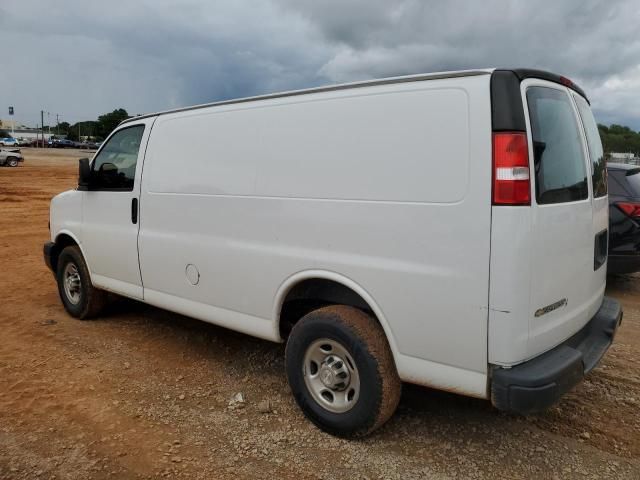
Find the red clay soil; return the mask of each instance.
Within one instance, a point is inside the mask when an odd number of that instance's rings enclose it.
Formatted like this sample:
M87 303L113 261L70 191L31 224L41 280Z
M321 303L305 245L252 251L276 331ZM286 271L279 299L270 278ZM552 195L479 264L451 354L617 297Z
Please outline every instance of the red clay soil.
M17 168L0 168L0 479L259 478L269 479L344 478L640 478L640 278L629 276L611 278L607 293L621 300L626 311L623 325L605 361L581 385L545 414L525 418L498 413L486 402L404 384L399 410L384 427L362 441L345 441L325 435L305 420L292 400L284 375L284 345L272 344L131 301L119 300L94 321L78 321L68 316L61 307L53 277L42 261L42 245L48 238L47 223L50 197L76 184L77 159L83 152L23 149L27 161ZM239 391L247 398L244 404L230 406L229 400Z

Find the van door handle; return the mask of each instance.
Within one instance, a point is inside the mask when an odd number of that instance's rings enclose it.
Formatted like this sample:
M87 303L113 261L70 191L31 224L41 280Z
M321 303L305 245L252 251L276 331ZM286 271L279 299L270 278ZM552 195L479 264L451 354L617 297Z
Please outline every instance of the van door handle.
M133 224L137 224L138 216L138 199L134 197L131 202L131 220Z

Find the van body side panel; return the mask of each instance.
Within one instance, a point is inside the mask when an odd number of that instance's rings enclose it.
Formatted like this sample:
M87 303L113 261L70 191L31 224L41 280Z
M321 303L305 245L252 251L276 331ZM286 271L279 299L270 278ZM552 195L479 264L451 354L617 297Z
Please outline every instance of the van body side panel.
M69 235L81 245L82 213L82 192L75 190L69 190L59 194L52 198L50 206L50 225L51 241L55 242L58 236L63 233Z
M491 200L491 117L489 95L489 75L402 84L391 84L209 108L160 116L155 123L145 159L140 238L140 261L145 290L184 299L183 306L199 304L199 308L181 312L246 332L265 329L243 325L243 318L260 319L274 331L276 295L285 280L300 271L315 270L333 271L360 286L376 302L389 325L401 375L405 380L486 397L488 280ZM422 361L429 365L444 365L461 374L448 377L414 367ZM200 275L197 285L191 285L184 272L188 263L196 266ZM236 324L218 318L222 311L237 312Z
M492 251L490 272L491 284L490 289L488 334L489 364L508 365L521 358L526 350L529 334L528 317L526 313L529 307L531 286L531 255L532 245L530 208L524 207L499 206L493 208L492 218L491 247Z

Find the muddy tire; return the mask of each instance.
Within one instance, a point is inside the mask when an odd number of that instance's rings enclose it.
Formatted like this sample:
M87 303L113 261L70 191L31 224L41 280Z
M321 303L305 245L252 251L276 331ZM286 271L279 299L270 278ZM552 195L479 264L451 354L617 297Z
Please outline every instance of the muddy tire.
M297 403L304 413L316 426L333 435L347 438L365 436L384 424L395 412L401 393L401 384L387 339L381 326L375 319L360 310L349 306L335 305L314 310L305 316L293 327L286 346L286 367L289 384Z
M11 167L17 167L19 163L19 161L17 158L13 157L8 157L6 161L8 166Z
M106 292L96 288L92 285L89 272L79 247L75 246L68 246L62 250L58 259L56 271L56 276L59 294L65 309L72 316L82 320L92 318L99 314L106 302Z

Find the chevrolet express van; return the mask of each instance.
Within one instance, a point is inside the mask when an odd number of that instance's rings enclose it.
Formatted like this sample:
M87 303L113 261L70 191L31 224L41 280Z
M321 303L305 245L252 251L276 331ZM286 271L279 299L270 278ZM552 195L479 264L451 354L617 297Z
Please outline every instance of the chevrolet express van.
M620 304L605 296L608 213L606 166L598 131L585 93L568 79L543 71L517 69L468 71L399 77L214 103L130 118L114 131L91 160L80 160L78 188L54 197L50 211L51 241L44 246L45 260L55 274L62 303L69 314L82 320L97 315L108 291L274 342L286 342L286 372L293 395L305 415L323 430L339 436L363 436L383 424L397 408L403 381L490 400L500 410L524 414L545 410L591 371L608 349L622 317Z

